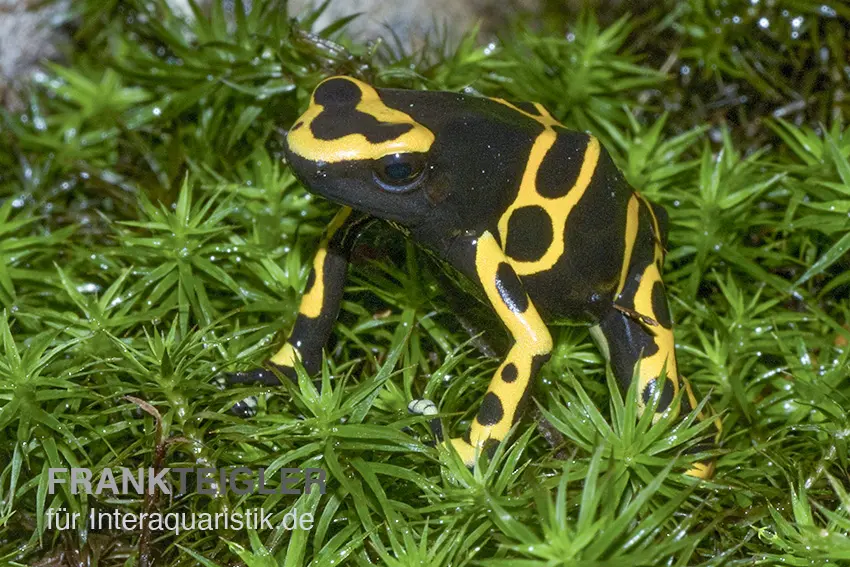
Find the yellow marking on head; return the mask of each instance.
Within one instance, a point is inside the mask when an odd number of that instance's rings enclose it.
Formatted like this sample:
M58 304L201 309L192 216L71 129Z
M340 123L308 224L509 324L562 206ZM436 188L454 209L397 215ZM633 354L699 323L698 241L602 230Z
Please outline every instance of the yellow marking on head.
M301 354L291 343L286 342L280 350L275 355L270 358L270 361L281 366L295 367L295 360L301 360Z
M557 135L552 126L547 126L533 144L521 182L517 197L500 217L498 228L502 243L507 243L509 237L508 232L509 219L515 210L523 207L537 205L547 212L552 220L553 236L551 245L539 259L532 261L519 261L511 259L511 264L518 275L528 275L551 269L565 251L565 231L568 217L585 192L590 183L600 156L600 144L596 138L590 137L586 148L578 177L574 185L565 195L555 198L544 197L537 191L536 182L537 173L545 157L555 142Z
M490 232L485 232L478 240L475 259L477 275L491 304L499 317L508 329L515 342L490 384L488 391L494 393L500 400L503 411L503 419L492 426L482 426L475 420L471 426L470 439L473 447L480 447L489 439L502 440L508 434L523 394L528 386L531 375L533 359L537 355L550 354L553 344L549 331L530 299L527 308L522 314L511 311L503 301L496 284L498 265L506 259L495 238ZM501 380L502 368L511 363L517 367L517 377L513 382L507 383Z
M347 77L332 77L322 82L338 79L343 79L354 83L361 92L361 98L356 106L356 110L372 116L380 122L392 124L408 124L413 127L399 137L380 143L372 143L361 133L352 133L333 140L324 140L314 137L310 125L325 109L323 105L316 103L314 92L309 106L296 123L303 122L303 126L289 132L287 136L287 143L291 152L305 159L316 162L335 163L354 160L378 159L390 154L412 152L428 152L434 140L434 135L428 128L417 122L409 115L403 112L386 106L375 89L362 81Z
M627 211L625 235L625 246L622 265L619 282L614 297L618 297L625 285L631 263L631 258L638 231L639 219L639 198L637 194L633 194L628 202Z

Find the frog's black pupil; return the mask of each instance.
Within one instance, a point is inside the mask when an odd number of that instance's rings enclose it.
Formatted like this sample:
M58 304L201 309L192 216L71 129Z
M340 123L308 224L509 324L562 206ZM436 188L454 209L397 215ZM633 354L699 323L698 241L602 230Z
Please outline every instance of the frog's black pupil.
M415 153L407 154L398 153L385 156L377 163L373 173L374 179L384 190L392 192L402 192L414 188L425 167L424 156Z
M410 178L413 172L413 169L411 165L407 163L395 163L385 166L385 175L391 180L402 181Z

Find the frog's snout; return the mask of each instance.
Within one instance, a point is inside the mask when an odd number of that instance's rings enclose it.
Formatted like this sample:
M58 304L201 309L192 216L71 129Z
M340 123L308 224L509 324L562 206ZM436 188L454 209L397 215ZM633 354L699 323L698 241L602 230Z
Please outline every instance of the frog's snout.
M279 132L281 136L282 149L286 163L290 161L289 157L290 155L289 142L288 138L291 131L292 130L280 129Z
M284 163L288 165L294 174L297 176L299 175L299 170L304 169L304 160L299 158L298 154L293 151L290 137L295 128L291 128L288 130L282 130L281 142Z

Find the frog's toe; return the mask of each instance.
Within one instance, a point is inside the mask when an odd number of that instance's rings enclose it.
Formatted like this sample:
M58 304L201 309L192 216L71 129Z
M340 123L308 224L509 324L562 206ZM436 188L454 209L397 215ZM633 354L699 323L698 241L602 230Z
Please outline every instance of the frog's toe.
M436 444L442 443L444 439L442 425L439 418L435 416L439 413L435 403L428 399L417 399L411 401L408 405L408 412L415 415L422 415L427 417L431 417L428 422L429 427Z
M230 413L243 418L253 417L257 413L258 399L256 396L249 396L234 404L230 409ZM212 383L220 390L225 390L228 385L228 377L220 375L213 378Z
M223 380L223 385L236 384L259 384L269 386L279 386L281 383L280 376L284 376L296 382L297 378L294 368L289 366L279 365L270 362L264 367L258 368L246 371L227 373L222 376L217 377L217 381Z
M279 376L284 376L294 381L296 376L294 368L268 363L268 368L257 368L253 370L227 373L215 377L212 382L219 390L224 390L231 384L257 384L269 386L278 386L282 384ZM230 412L238 417L247 418L257 415L258 400L257 396L249 396L238 402L230 408Z
M230 412L238 417L245 418L249 418L254 416L257 414L258 400L257 396L249 396L236 403L230 408Z
M438 413L436 404L431 399L413 399L408 405L408 411L410 414L432 416Z

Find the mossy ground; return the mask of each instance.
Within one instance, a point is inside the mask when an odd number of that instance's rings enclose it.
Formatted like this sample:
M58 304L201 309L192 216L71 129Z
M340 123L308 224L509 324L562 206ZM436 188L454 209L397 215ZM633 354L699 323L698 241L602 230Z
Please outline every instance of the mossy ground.
M28 108L0 121L0 488L0 562L15 565L166 565L625 565L850 565L850 498L848 494L850 261L850 132L843 123L850 104L850 9L845 4L804 0L658 2L640 14L552 14L519 23L491 43L471 34L451 51L436 41L412 53L398 37L369 47L345 40L344 23L311 36L271 0L256 0L246 15L238 1L231 18L215 2L211 15L182 21L161 0L117 2L76 2L75 49L66 65L51 65L22 96ZM328 353L320 394L308 380L268 392L257 417L243 421L226 412L233 403L260 388L215 389L211 379L224 370L255 367L271 352L293 321L312 250L335 207L305 194L280 159L280 139L321 77L348 73L380 85L459 90L542 102L567 125L600 135L633 185L669 210L672 227L665 275L677 328L680 369L710 398L726 429L713 482L696 484L680 472L692 457L681 453L706 434L700 425L638 422L611 383L584 328L559 329L555 354L538 381L536 404L566 441L553 449L528 421L520 423L511 445L475 474L423 444L425 425L405 412L408 399L433 397L458 432L469 422L497 362L479 354L453 315L438 273L419 251L377 231L358 248L340 324ZM46 493L48 467L216 466L323 467L330 477L326 495L122 498ZM293 507L316 514L315 529L169 533L46 530L45 509L210 512L262 507L281 517Z

